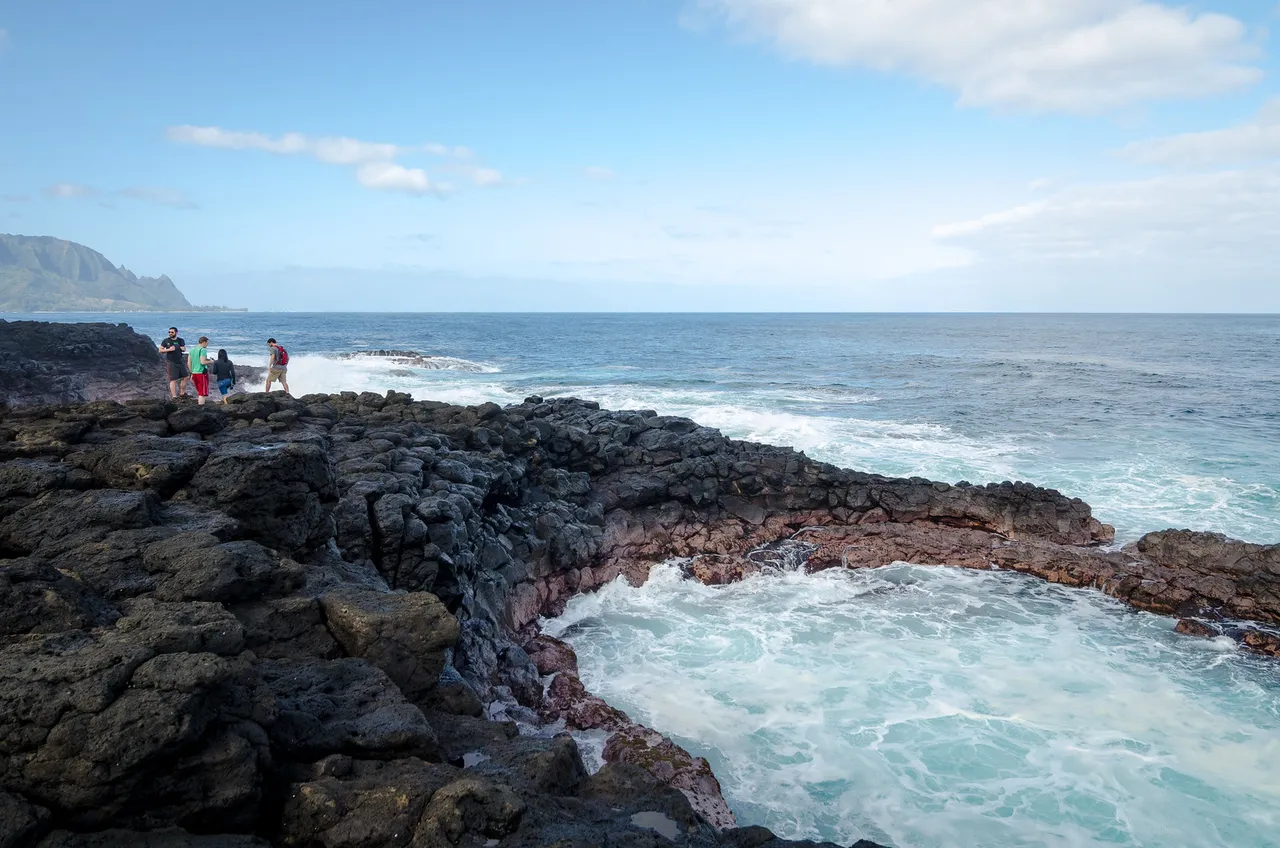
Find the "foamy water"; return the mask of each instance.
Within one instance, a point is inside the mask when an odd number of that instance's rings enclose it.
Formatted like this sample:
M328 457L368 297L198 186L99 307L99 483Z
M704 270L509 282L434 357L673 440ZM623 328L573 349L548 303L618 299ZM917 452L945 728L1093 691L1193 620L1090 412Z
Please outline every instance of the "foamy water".
M710 760L740 821L763 824L788 837L829 839L844 844L866 837L904 848L1121 845L1255 847L1280 845L1280 672L1274 664L1240 654L1228 640L1202 641L1176 635L1170 619L1132 611L1097 593L1052 586L1018 574L901 566L870 571L766 574L729 587L704 587L662 566L642 589L621 581L578 599L543 629L575 646L587 688Z

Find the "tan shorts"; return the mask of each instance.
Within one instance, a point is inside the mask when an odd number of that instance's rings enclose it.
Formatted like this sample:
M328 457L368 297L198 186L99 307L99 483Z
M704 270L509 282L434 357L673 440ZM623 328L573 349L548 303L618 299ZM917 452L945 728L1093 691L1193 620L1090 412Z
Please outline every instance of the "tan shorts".
M268 382L273 382L278 381L283 383L286 379L286 375L287 367L274 367L269 369L267 378Z

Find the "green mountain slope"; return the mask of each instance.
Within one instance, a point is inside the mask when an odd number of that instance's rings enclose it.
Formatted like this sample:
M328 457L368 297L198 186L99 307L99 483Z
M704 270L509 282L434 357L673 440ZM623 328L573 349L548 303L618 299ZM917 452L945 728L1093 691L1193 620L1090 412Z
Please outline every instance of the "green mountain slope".
M125 268L115 266L100 253L79 244L55 238L0 234L0 311L12 312L59 311L189 311L192 306L167 276L140 278Z

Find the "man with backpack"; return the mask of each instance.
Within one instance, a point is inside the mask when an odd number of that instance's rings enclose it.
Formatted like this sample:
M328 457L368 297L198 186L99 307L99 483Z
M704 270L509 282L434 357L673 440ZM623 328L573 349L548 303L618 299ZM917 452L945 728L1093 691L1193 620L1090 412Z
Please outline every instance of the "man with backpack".
M273 338L269 338L267 343L271 351L265 391L269 393L273 382L279 380L286 394L290 394L287 382L287 369L289 358L288 351Z

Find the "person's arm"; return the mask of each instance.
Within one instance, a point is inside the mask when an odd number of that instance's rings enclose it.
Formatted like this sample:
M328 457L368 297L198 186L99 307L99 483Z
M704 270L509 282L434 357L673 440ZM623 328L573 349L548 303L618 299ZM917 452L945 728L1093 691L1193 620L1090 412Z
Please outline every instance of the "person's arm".
M208 366L214 364L214 360L209 359L207 355L207 350L202 352L200 358L201 364Z

